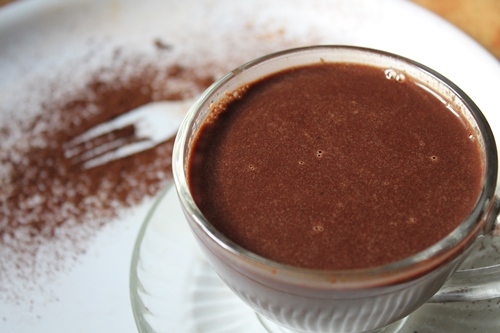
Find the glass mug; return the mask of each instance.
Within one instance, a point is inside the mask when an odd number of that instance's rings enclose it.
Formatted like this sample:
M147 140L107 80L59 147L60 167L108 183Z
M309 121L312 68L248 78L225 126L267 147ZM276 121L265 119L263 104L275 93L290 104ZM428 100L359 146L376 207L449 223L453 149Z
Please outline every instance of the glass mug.
M213 84L190 109L179 130L173 150L173 173L176 189L185 215L194 235L206 258L216 272L232 291L257 312L263 319L298 332L368 332L381 329L405 317L432 298L438 301L461 300L460 290L474 290L474 286L463 285L461 280L452 276L470 252L471 246L479 236L493 233L497 226L498 201L495 193L497 178L497 152L493 135L485 118L475 104L457 87L443 76L424 66L399 56L371 49L343 46L313 46L284 51L262 57L237 68ZM192 140L210 111L210 105L239 88L269 74L293 67L317 63L321 61L359 63L389 69L391 75L403 75L413 78L445 98L469 122L479 141L485 170L482 190L475 206L468 217L450 234L436 244L419 253L394 263L375 268L339 271L305 269L281 264L251 253L230 240L213 227L197 207L191 195L186 178L186 164ZM477 281L486 284L499 279L500 273L498 267L490 267L479 274L488 278ZM455 289L438 292L449 278L455 279ZM500 287L496 285L496 292L500 294ZM462 277L467 282L471 276ZM484 285L479 290L485 291Z

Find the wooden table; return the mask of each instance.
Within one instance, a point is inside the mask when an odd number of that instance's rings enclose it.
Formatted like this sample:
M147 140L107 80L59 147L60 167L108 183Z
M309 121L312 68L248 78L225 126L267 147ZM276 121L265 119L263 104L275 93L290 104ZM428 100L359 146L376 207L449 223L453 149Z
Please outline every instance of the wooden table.
M500 59L500 0L414 0L412 1L423 6L439 15L455 25L467 33L475 39L499 59Z

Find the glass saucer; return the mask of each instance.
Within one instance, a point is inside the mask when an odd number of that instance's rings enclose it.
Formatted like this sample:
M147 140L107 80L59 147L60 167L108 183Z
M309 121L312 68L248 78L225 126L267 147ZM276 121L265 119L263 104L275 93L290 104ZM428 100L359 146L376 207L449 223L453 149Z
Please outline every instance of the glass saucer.
M290 331L265 322L229 290L212 270L201 254L186 222L172 183L159 198L149 213L140 231L133 251L130 274L130 288L132 308L139 333L148 333L173 332L178 333L257 333L276 332L285 333ZM385 333L441 333L498 332L500 325L500 298L492 298L484 300L468 301L448 303L427 303L401 322L383 331ZM498 260L498 247L493 243L492 252L485 252L486 246L480 244L462 268L466 269L489 264L493 260ZM468 276L465 269L462 274Z

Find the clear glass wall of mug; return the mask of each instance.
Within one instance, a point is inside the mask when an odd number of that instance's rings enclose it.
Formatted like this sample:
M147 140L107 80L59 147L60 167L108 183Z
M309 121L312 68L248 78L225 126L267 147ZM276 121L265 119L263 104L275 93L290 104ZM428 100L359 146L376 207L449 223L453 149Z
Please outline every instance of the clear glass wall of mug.
M375 50L344 46L316 46L280 52L254 60L234 70L212 85L191 108L178 133L173 152L173 171L176 188L187 220L198 243L212 267L233 292L258 313L264 321L268 320L288 329L303 332L368 332L383 328L407 316L438 293L441 301L447 301L446 297L439 293L440 289L464 260L476 238L493 232L497 225L498 200L495 194L497 178L497 153L493 135L486 120L476 106L461 90L448 80L432 70L405 58ZM437 243L423 251L399 261L374 268L336 271L307 269L280 264L250 252L230 240L216 229L198 208L191 194L186 177L187 162L194 137L214 105L230 93L264 76L293 67L313 64L319 62L337 62L363 64L391 70L391 75L411 77L445 99L469 124L474 131L481 149L482 162L484 166L483 186L475 206L468 216L454 231ZM500 280L497 272L491 276L492 281Z

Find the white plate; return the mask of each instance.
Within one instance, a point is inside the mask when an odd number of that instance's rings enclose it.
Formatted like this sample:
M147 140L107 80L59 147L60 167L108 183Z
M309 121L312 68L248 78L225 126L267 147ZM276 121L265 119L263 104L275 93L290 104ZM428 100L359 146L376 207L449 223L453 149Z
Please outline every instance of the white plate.
M93 52L112 53L116 46L153 53L153 39L160 38L175 46L176 54L192 65L214 63L219 74L252 58L281 48L322 43L367 46L397 53L423 63L442 73L466 91L487 116L497 137L500 133L497 96L500 83L500 63L474 41L438 17L404 0L324 0L313 2L306 0L280 1L180 0L163 1L105 0L40 1L24 0L0 8L0 122L6 121L7 115L23 97L22 93L33 79L64 70L65 66ZM131 211L128 217L104 229L69 271L61 272L54 282L48 281L17 302L0 302L0 332L58 331L63 332L136 332L129 299L128 280L129 258L137 232L152 202L147 200L143 205ZM195 323L186 323L182 317L173 317L172 322L158 325L157 329L169 332L183 333L182 328L194 327ZM162 288L177 295L166 300L169 309L178 310L177 296L188 291L180 284L163 284ZM98 63L90 62L81 68L74 67L75 78L89 68L95 68L112 59L103 56ZM182 266L193 254L174 247L170 249ZM161 273L191 279L200 278L189 271L175 270ZM204 330L218 327L216 318L202 325ZM153 271L145 270L144 279L155 278L148 273L158 274L153 264ZM148 300L159 303L158 294L150 294Z

